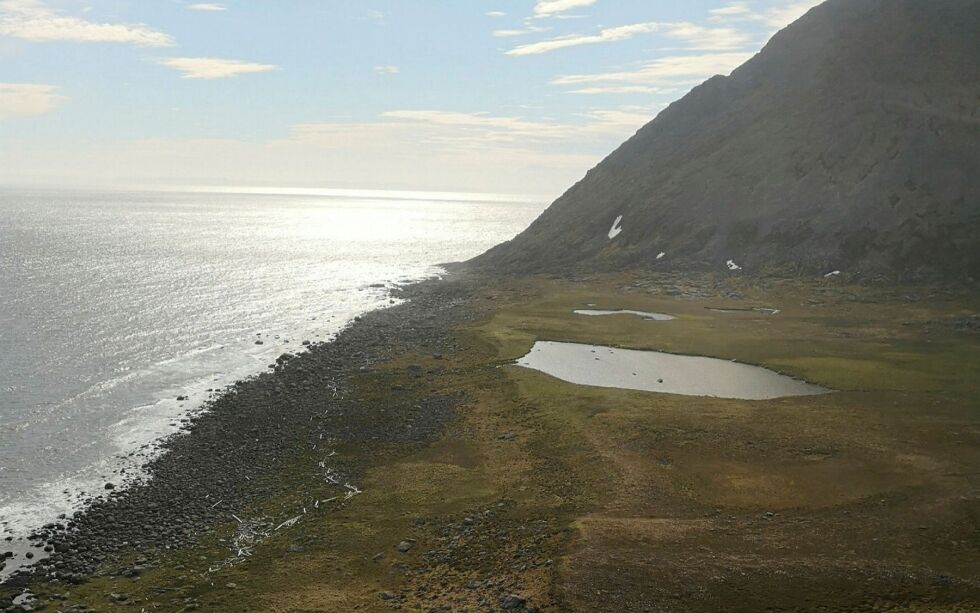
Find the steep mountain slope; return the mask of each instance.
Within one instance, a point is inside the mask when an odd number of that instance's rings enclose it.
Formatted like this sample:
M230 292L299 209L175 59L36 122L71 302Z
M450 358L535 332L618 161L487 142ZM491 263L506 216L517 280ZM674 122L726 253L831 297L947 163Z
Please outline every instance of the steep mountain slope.
M919 278L980 279L980 0L828 0L774 37L763 51L727 77L715 76L669 107L562 196L521 235L472 261L473 265L508 273L655 266L723 269L731 258L748 272L777 271L824 273L838 269L856 274ZM611 239L610 229L620 215L622 232Z

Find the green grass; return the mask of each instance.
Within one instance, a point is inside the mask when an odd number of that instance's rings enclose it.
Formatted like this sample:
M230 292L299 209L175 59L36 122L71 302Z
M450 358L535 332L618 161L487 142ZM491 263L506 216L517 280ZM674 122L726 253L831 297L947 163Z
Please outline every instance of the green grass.
M943 293L909 304L906 289L847 288L789 281L642 278L619 275L576 283L530 278L499 285L477 303L479 318L455 331L463 349L439 363L450 371L421 386L406 373L406 365L436 366L431 356L403 355L360 379L358 394L367 401L462 393L461 419L431 445L339 445L344 464L357 467L362 494L345 504L326 506L256 547L254 557L211 574L207 567L226 557L233 521L195 548L170 554L138 581L101 577L72 589L72 600L103 610L173 610L175 599L193 598L207 611L330 611L384 608L379 591L399 593L404 610L422 610L441 604L477 610L480 591L464 587L476 577L512 580L543 610L601 610L611 602L669 602L695 585L706 591L686 604L693 611L724 596L731 610L787 605L805 588L813 601L858 608L876 600L926 603L940 589L915 579L943 573L957 580L980 573L980 556L966 544L977 533L975 498L980 457L980 339L934 323L978 310L976 295ZM581 342L727 358L766 366L839 390L835 394L757 402L689 397L576 386L533 371L507 366L539 340ZM313 457L298 453L281 476L281 493L250 508L248 515L286 518L311 497L328 498L338 493L315 477ZM445 535L462 517L502 508L493 521L455 550ZM583 317L571 312L592 303L602 308L666 312L678 318L656 323L632 317ZM749 307L762 305L783 309L778 316L712 313L705 306ZM522 570L513 557L519 550L554 564ZM129 592L132 605L107 605L106 592ZM451 562L428 563L424 551L449 549ZM419 542L409 554L394 553L394 545L407 537ZM527 527L548 525L548 539L526 537ZM882 578L867 568L910 577L903 585ZM666 295L670 286L696 288L698 296ZM941 598L964 599L955 580Z

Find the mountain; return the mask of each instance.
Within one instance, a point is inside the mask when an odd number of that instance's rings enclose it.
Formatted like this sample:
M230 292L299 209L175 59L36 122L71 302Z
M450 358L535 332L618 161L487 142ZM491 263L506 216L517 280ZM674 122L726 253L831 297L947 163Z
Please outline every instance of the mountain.
M525 232L470 262L472 266L506 273L555 272L576 269L613 270L631 267L724 270L731 259L745 271L822 274L839 269L847 274L915 279L980 279L980 0L828 0L773 37L763 50L727 77L715 76L663 111L550 206ZM621 215L620 234L610 231Z

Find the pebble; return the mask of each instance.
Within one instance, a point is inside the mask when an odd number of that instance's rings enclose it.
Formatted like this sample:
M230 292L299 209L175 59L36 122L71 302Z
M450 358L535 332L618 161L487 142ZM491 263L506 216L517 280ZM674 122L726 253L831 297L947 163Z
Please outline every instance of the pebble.
M399 552L403 553L407 553L414 547L414 543L408 540L404 540L397 544L396 548Z

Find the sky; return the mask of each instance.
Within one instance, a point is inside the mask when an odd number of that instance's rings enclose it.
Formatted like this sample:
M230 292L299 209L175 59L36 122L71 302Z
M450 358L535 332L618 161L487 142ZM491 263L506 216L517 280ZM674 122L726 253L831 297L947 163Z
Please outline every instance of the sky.
M773 34L817 4L817 0L333 0L0 0L0 186L101 187L287 186L291 187L431 190L558 195L670 103L713 74L726 74L758 52Z

